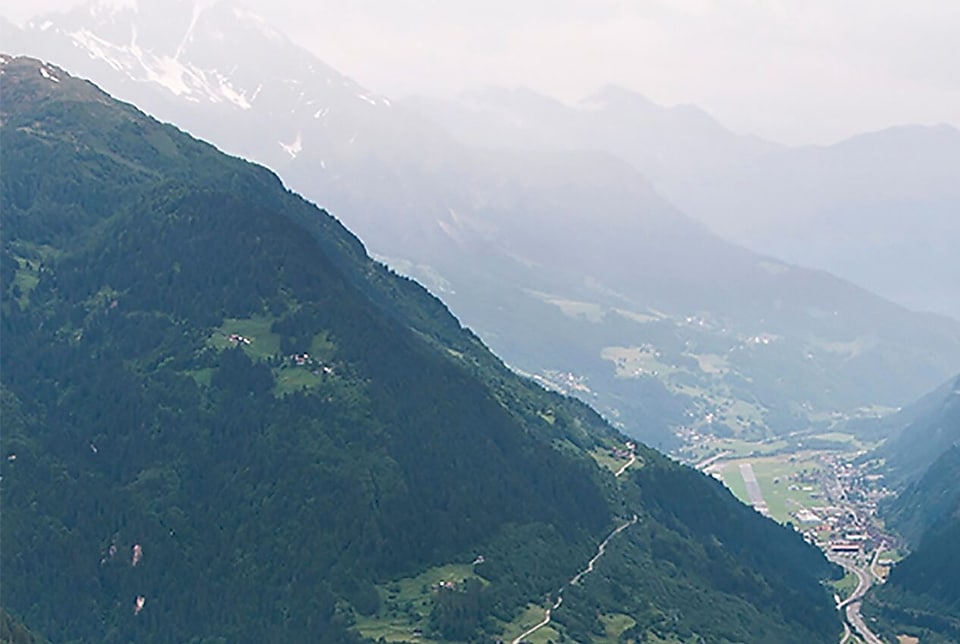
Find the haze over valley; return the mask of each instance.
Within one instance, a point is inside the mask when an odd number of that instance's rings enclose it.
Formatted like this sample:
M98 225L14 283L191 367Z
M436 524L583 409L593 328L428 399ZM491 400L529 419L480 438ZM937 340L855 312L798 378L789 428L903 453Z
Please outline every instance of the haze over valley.
M809 143L789 145L729 127L695 104L666 106L625 85L627 67L597 68L591 89L557 100L533 77L529 87L462 86L442 97L412 80L405 95L352 78L319 57L284 13L222 2L138 0L70 5L29 18L19 6L2 25L2 82L3 496L3 641L155 640L662 642L952 641L960 635L957 569L932 563L952 559L960 503L957 405L960 368L960 116L898 106L918 122L874 122L829 142L808 130ZM329 6L350 33L387 33L373 8L364 32L353 9ZM579 14L587 39L605 20L559 7L550 22ZM603 4L639 30L639 10ZM420 8L423 27L454 15ZM481 58L453 47L449 62ZM846 25L840 9L820 27Z

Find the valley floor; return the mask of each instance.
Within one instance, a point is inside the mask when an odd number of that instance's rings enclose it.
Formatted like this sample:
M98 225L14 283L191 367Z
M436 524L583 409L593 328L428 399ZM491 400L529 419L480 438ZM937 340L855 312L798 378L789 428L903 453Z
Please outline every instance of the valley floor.
M835 583L837 607L844 614L845 628L840 644L855 642L882 644L860 613L861 600L873 584L882 583L898 556L893 547L898 540L886 532L876 513L878 501L889 494L879 478L869 473L866 466L856 460L870 448L849 434L830 433L812 436L760 441L749 441L702 436L685 447L685 457L698 468L723 482L740 500L780 523L792 526L824 551L825 555L847 571L847 577Z

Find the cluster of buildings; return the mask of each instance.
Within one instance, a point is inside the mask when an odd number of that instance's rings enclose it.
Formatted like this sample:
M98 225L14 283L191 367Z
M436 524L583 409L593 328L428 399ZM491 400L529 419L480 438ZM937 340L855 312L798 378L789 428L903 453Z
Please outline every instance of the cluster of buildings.
M840 455L824 457L824 461L831 468L822 475L830 478L822 482L829 506L811 508L811 515L821 520L805 531L806 537L829 553L855 555L872 551L891 541L889 535L885 534L877 517L877 506L880 500L891 493L882 485L882 476L867 473L865 465L859 465Z
M310 364L311 359L308 353L305 352L301 354L292 354L288 357L298 366L304 366Z
M312 368L319 368L319 371L315 369L313 373L318 376L320 371L327 375L333 374L334 370L332 366L322 364L318 361L310 356L307 352L300 354L292 354L287 358L296 366Z
M815 543L826 551L841 554L858 554L873 548L874 542L868 528L860 519L860 515L846 507L831 505L806 509L806 515L801 519L801 512L797 512L797 518L802 520L804 527L804 534L808 541Z

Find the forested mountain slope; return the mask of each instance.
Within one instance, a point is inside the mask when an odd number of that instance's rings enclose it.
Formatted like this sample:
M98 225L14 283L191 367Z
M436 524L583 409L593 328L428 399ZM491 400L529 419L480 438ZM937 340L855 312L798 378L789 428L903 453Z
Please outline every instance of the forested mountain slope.
M895 415L877 422L878 432L892 436L875 454L883 458L883 471L887 484L899 493L881 506L881 513L888 527L902 537L910 554L893 568L887 582L872 591L867 607L897 629L919 636L923 642L948 642L960 639L960 565L956 556L960 537L960 378L954 378Z
M912 483L886 508L885 517L891 526L909 539L913 551L891 571L887 582L873 591L868 605L892 622L921 636L921 641L946 642L960 640L960 560L956 557L960 541L960 444L953 446L934 462L920 479Z
M894 415L860 426L855 425L854 429L889 437L888 441L879 449L878 454L884 458L884 474L889 485L900 488L921 478L938 458L954 445L960 443L960 376L957 376Z
M821 554L799 537L739 504L719 483L637 445L635 464L615 479L624 438L581 403L545 391L508 371L426 291L368 258L361 243L325 212L284 189L277 177L260 167L230 158L45 63L1 57L3 164L0 181L2 326L2 559L4 608L51 641L358 641L366 625L389 618L390 584L446 563L470 567L471 582L430 595L426 613L408 618L433 639L483 640L503 632L526 606L563 586L590 558L604 534L636 517L554 616L558 632L575 641L606 640L608 617L624 624L621 634L716 641L829 642L839 633L839 618L818 580L833 573Z

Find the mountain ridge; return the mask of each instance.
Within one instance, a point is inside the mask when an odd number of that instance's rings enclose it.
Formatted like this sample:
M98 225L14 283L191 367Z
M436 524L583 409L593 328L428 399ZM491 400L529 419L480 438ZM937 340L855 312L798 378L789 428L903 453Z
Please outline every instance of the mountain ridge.
M833 573L820 554L794 534L740 505L720 484L641 445L630 447L639 464L617 479L624 437L581 403L553 394L510 373L424 289L367 258L361 243L329 215L284 188L276 176L155 121L48 63L0 57L5 170L0 185L4 235L0 272L3 319L4 512L2 553L5 579L19 590L2 600L26 624L54 640L304 639L335 642L363 641L371 624L395 624L455 641L508 631L520 611L573 576L620 514L641 514L642 521L611 544L626 577L586 577L590 588L557 613L559 631L578 641L604 640L599 615L631 613L636 636L651 632L737 641L757 632L784 642L831 638L839 629L838 617L817 578ZM391 586L459 565L454 594L424 589L407 617L398 617ZM684 597L703 606L689 611Z
M914 309L935 311L957 319L960 314L952 302L960 301L950 279L954 265L950 250L960 235L950 216L960 202L955 168L960 160L958 129L949 125L897 125L874 132L856 134L829 145L783 146L732 133L697 109L663 108L627 90L615 89L610 99L567 106L553 100L537 119L539 103L522 90L495 90L471 93L454 100L412 99L408 104L423 111L460 140L479 145L496 145L506 148L601 149L629 162L652 181L660 195L726 239L787 262L827 270Z
M503 149L473 150L400 103L372 105L338 83L308 74L314 59L298 48L295 65L286 65L276 87L266 85L249 111L227 101L197 106L150 82L128 86L140 94L135 102L226 149L274 167L290 186L327 205L383 260L425 283L514 367L584 398L635 436L668 448L679 444L675 432L686 426L709 429L706 419L722 416L716 431L757 435L800 430L813 418L871 413L874 406L901 406L955 371L960 361L960 328L956 323L907 313L834 279L748 252L720 240L658 196L642 173L608 152L526 151L522 157ZM262 61L277 44L268 38L249 38L242 57L229 61L214 32L229 30L229 22L200 22L183 54L211 75L235 63L252 77L264 76ZM84 66L95 63L69 41L48 49ZM112 68L102 62L88 71L123 89ZM162 51L174 51L183 36L177 31ZM260 81L241 86L236 88L251 93ZM643 398L656 404L639 406L630 401ZM878 376L893 372L897 382Z

